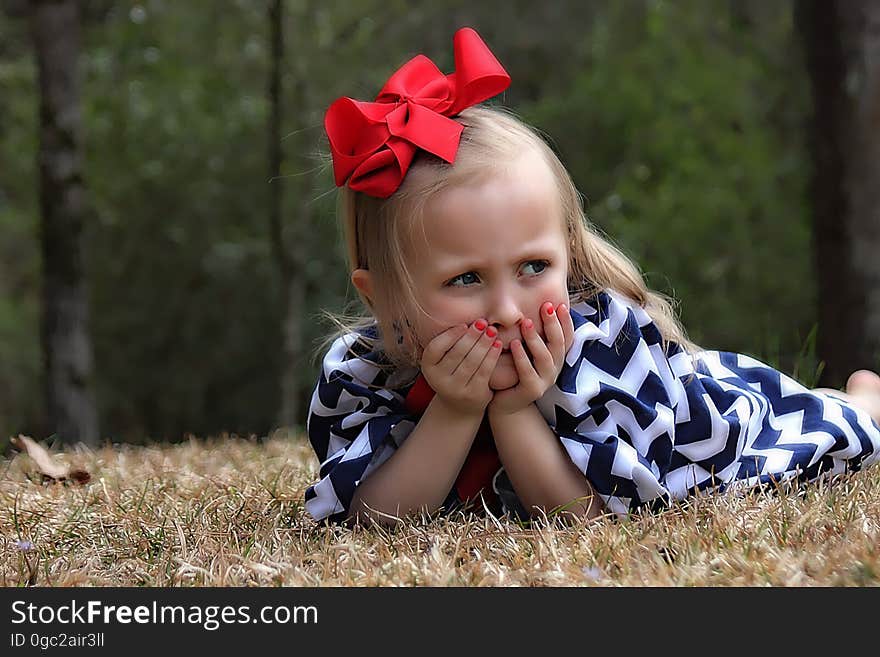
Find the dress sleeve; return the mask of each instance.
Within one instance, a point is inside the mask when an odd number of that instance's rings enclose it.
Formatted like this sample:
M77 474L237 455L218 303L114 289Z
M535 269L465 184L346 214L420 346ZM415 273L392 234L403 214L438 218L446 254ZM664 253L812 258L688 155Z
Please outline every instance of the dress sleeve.
M575 328L574 341L556 383L538 402L538 406L574 463L584 474L609 511L622 517L642 505L665 504L669 499L663 482L670 464L674 442L676 413L683 390L669 365L669 348L663 350L661 334L644 310L626 299L609 293L602 293L589 303L576 304L571 310Z
M401 395L381 387L387 374L376 362L354 352L357 348L355 334L349 334L336 340L324 358L318 382L312 396L307 423L309 440L320 462L319 481L307 488L305 495L305 509L318 521L342 522L347 517L355 489L366 476L389 458L415 426L415 420L407 410Z

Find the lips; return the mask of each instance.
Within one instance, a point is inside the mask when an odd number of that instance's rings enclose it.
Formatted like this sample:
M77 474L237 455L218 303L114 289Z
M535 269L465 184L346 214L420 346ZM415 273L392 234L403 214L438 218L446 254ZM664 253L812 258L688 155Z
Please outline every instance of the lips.
M516 339L520 341L523 346L528 354L530 354L529 349L524 340L521 336L514 336L508 340L503 343L502 350L501 348L502 353L508 353L511 351L510 346L511 342ZM546 343L546 339L544 335L539 334L539 338Z
M512 353L509 348L509 347L505 348L502 348L500 356L504 356L506 355L513 359ZM533 356L527 346L525 350L526 351L526 355L529 361L533 363Z

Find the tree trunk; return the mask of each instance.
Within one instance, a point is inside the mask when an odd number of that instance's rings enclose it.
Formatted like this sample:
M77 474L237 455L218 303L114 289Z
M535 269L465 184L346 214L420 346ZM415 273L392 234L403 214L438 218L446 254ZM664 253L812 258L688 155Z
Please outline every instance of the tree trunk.
M880 352L880 4L869 0L801 0L797 5L797 24L803 38L814 103L814 114L810 134L814 163L813 197L815 253L819 298L818 356L826 365L820 383L829 386L841 387L849 373L858 368L877 369Z
M287 276L284 281L285 307L285 316L283 322L283 360L281 376L282 400L278 422L280 426L291 428L302 424L304 418L300 417L302 411L300 402L302 369L305 363L303 315L305 310L306 280L303 267L297 267L298 276ZM290 255L292 263L305 263L305 244L300 240L293 240ZM298 224L304 225L308 218L304 206L296 218Z
M282 326L282 352L280 372L280 401L277 424L285 429L294 427L300 423L301 372L304 360L303 310L306 290L304 231L299 230L308 217L298 216L289 230L285 230L282 214L283 207L281 170L283 155L281 147L281 128L283 107L282 66L284 55L283 20L283 0L271 0L269 7L269 18L271 41L271 59L268 92L270 109L269 130L270 200L270 234L274 254L279 268L284 316ZM304 189L303 176L296 179L298 189ZM304 107L299 101L294 107L301 113ZM302 94L297 94L297 100L302 101Z
M93 354L88 328L87 294L84 277L83 230L87 213L86 194L82 174L81 116L79 96L78 59L81 38L77 0L33 0L32 5L32 33L38 68L40 99L39 144L38 164L40 180L41 234L43 266L42 346L44 361L45 389L49 423L60 439L65 443L81 442L94 446L99 442L97 414L91 387Z

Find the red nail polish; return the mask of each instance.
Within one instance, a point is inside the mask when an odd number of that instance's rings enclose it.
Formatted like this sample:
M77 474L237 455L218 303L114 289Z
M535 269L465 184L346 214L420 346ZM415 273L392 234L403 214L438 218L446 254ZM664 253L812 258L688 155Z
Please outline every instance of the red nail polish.
M546 309L546 313L549 315L551 315L554 313L554 309L551 303Z
M497 334L497 329L495 329L495 327L490 326L486 331L486 335L491 338L494 338Z
M477 330L481 331L485 330L487 326L487 322L481 319L480 319L475 322L475 326Z
M496 341L493 342L493 348L500 348L502 345L501 341L496 340Z

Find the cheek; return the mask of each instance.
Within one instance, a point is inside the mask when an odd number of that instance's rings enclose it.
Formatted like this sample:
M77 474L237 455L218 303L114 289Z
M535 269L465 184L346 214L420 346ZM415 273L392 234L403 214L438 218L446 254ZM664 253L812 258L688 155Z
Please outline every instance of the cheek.
M429 340L451 327L462 323L468 324L478 318L479 309L473 303L469 303L465 300L453 299L433 299L428 297L422 299L422 309L419 313L419 319L415 324L417 333L422 339L426 338Z
M448 305L425 303L422 311L418 311L418 319L412 323L413 332L422 347L427 346L434 338L448 329L459 324L468 323L474 320L470 315L458 309L448 307Z
M535 314L532 319L540 318L543 304L547 302L552 302L555 307L563 303L570 306L570 300L567 287L567 282L563 276L557 276L540 287L533 299L534 312Z
M555 309L560 304L564 303L570 307L570 301L565 280L560 283L560 281L550 281L536 289L529 302L530 309L526 316L533 321L538 329L538 334L542 339L546 339L546 334L544 324L545 319L547 316L543 311L543 305L548 302L551 302Z
M570 305L570 300L568 290L567 274L564 271L555 277L552 285L552 289L548 291L550 300L556 305L563 303Z

